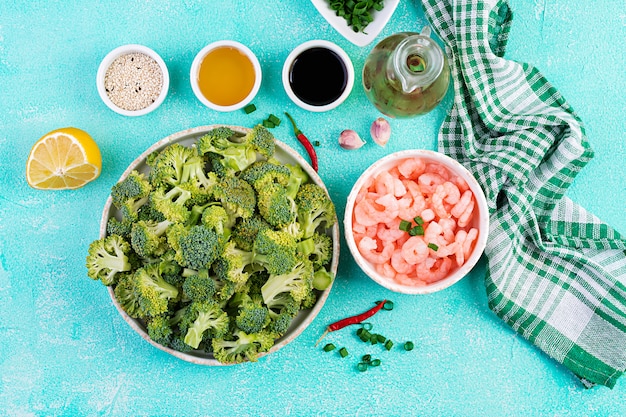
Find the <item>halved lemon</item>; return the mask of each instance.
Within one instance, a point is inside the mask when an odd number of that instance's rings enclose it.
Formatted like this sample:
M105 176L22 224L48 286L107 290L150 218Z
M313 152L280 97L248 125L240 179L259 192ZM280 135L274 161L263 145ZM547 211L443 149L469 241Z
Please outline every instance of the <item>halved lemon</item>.
M51 131L38 140L32 148L27 161L26 172L26 178L29 185L34 188L38 189L59 190L80 188L98 177L101 171L101 154L97 144L88 133L80 129L72 127L68 127Z

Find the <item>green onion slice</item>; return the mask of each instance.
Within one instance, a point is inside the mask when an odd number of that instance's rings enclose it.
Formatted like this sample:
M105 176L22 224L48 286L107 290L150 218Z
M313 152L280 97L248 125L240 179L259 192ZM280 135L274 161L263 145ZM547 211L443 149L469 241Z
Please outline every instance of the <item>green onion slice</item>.
M335 349L336 348L334 344L330 343L329 343L325 345L323 349L325 352L329 352Z
M406 341L404 345L404 349L407 351L409 351L413 350L414 346L414 343L410 341Z
M409 232L411 228L411 222L406 220L401 220L400 224L399 225L399 229L406 232Z

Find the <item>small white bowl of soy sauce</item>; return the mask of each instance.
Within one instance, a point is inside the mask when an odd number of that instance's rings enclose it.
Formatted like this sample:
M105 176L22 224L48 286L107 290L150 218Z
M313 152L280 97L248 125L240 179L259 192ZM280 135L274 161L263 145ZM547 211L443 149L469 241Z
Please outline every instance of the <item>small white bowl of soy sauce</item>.
M344 50L334 43L324 40L311 40L299 45L288 56L283 66L282 77L284 89L291 100L303 109L315 112L323 112L333 109L343 102L350 94L354 84L354 67L349 57Z

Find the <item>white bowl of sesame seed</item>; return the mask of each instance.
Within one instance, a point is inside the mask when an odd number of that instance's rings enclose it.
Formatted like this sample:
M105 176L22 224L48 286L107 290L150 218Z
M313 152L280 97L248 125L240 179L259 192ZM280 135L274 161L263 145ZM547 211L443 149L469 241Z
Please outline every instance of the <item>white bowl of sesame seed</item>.
M159 107L167 95L169 87L169 73L166 65L162 58L153 50L143 45L127 44L116 48L106 55L99 66L96 79L98 92L103 102L112 110L122 115L129 116L139 116L147 114Z

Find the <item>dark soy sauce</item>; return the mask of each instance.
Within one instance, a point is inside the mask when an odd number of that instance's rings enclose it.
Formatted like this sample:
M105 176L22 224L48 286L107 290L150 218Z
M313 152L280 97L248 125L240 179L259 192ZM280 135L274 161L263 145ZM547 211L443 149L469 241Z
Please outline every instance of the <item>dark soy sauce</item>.
M322 106L327 105L337 100L343 93L347 85L348 76L346 66L338 55L334 52L322 47L316 47L303 51L294 61L291 68L289 80L291 88L296 96L305 103L315 106Z

